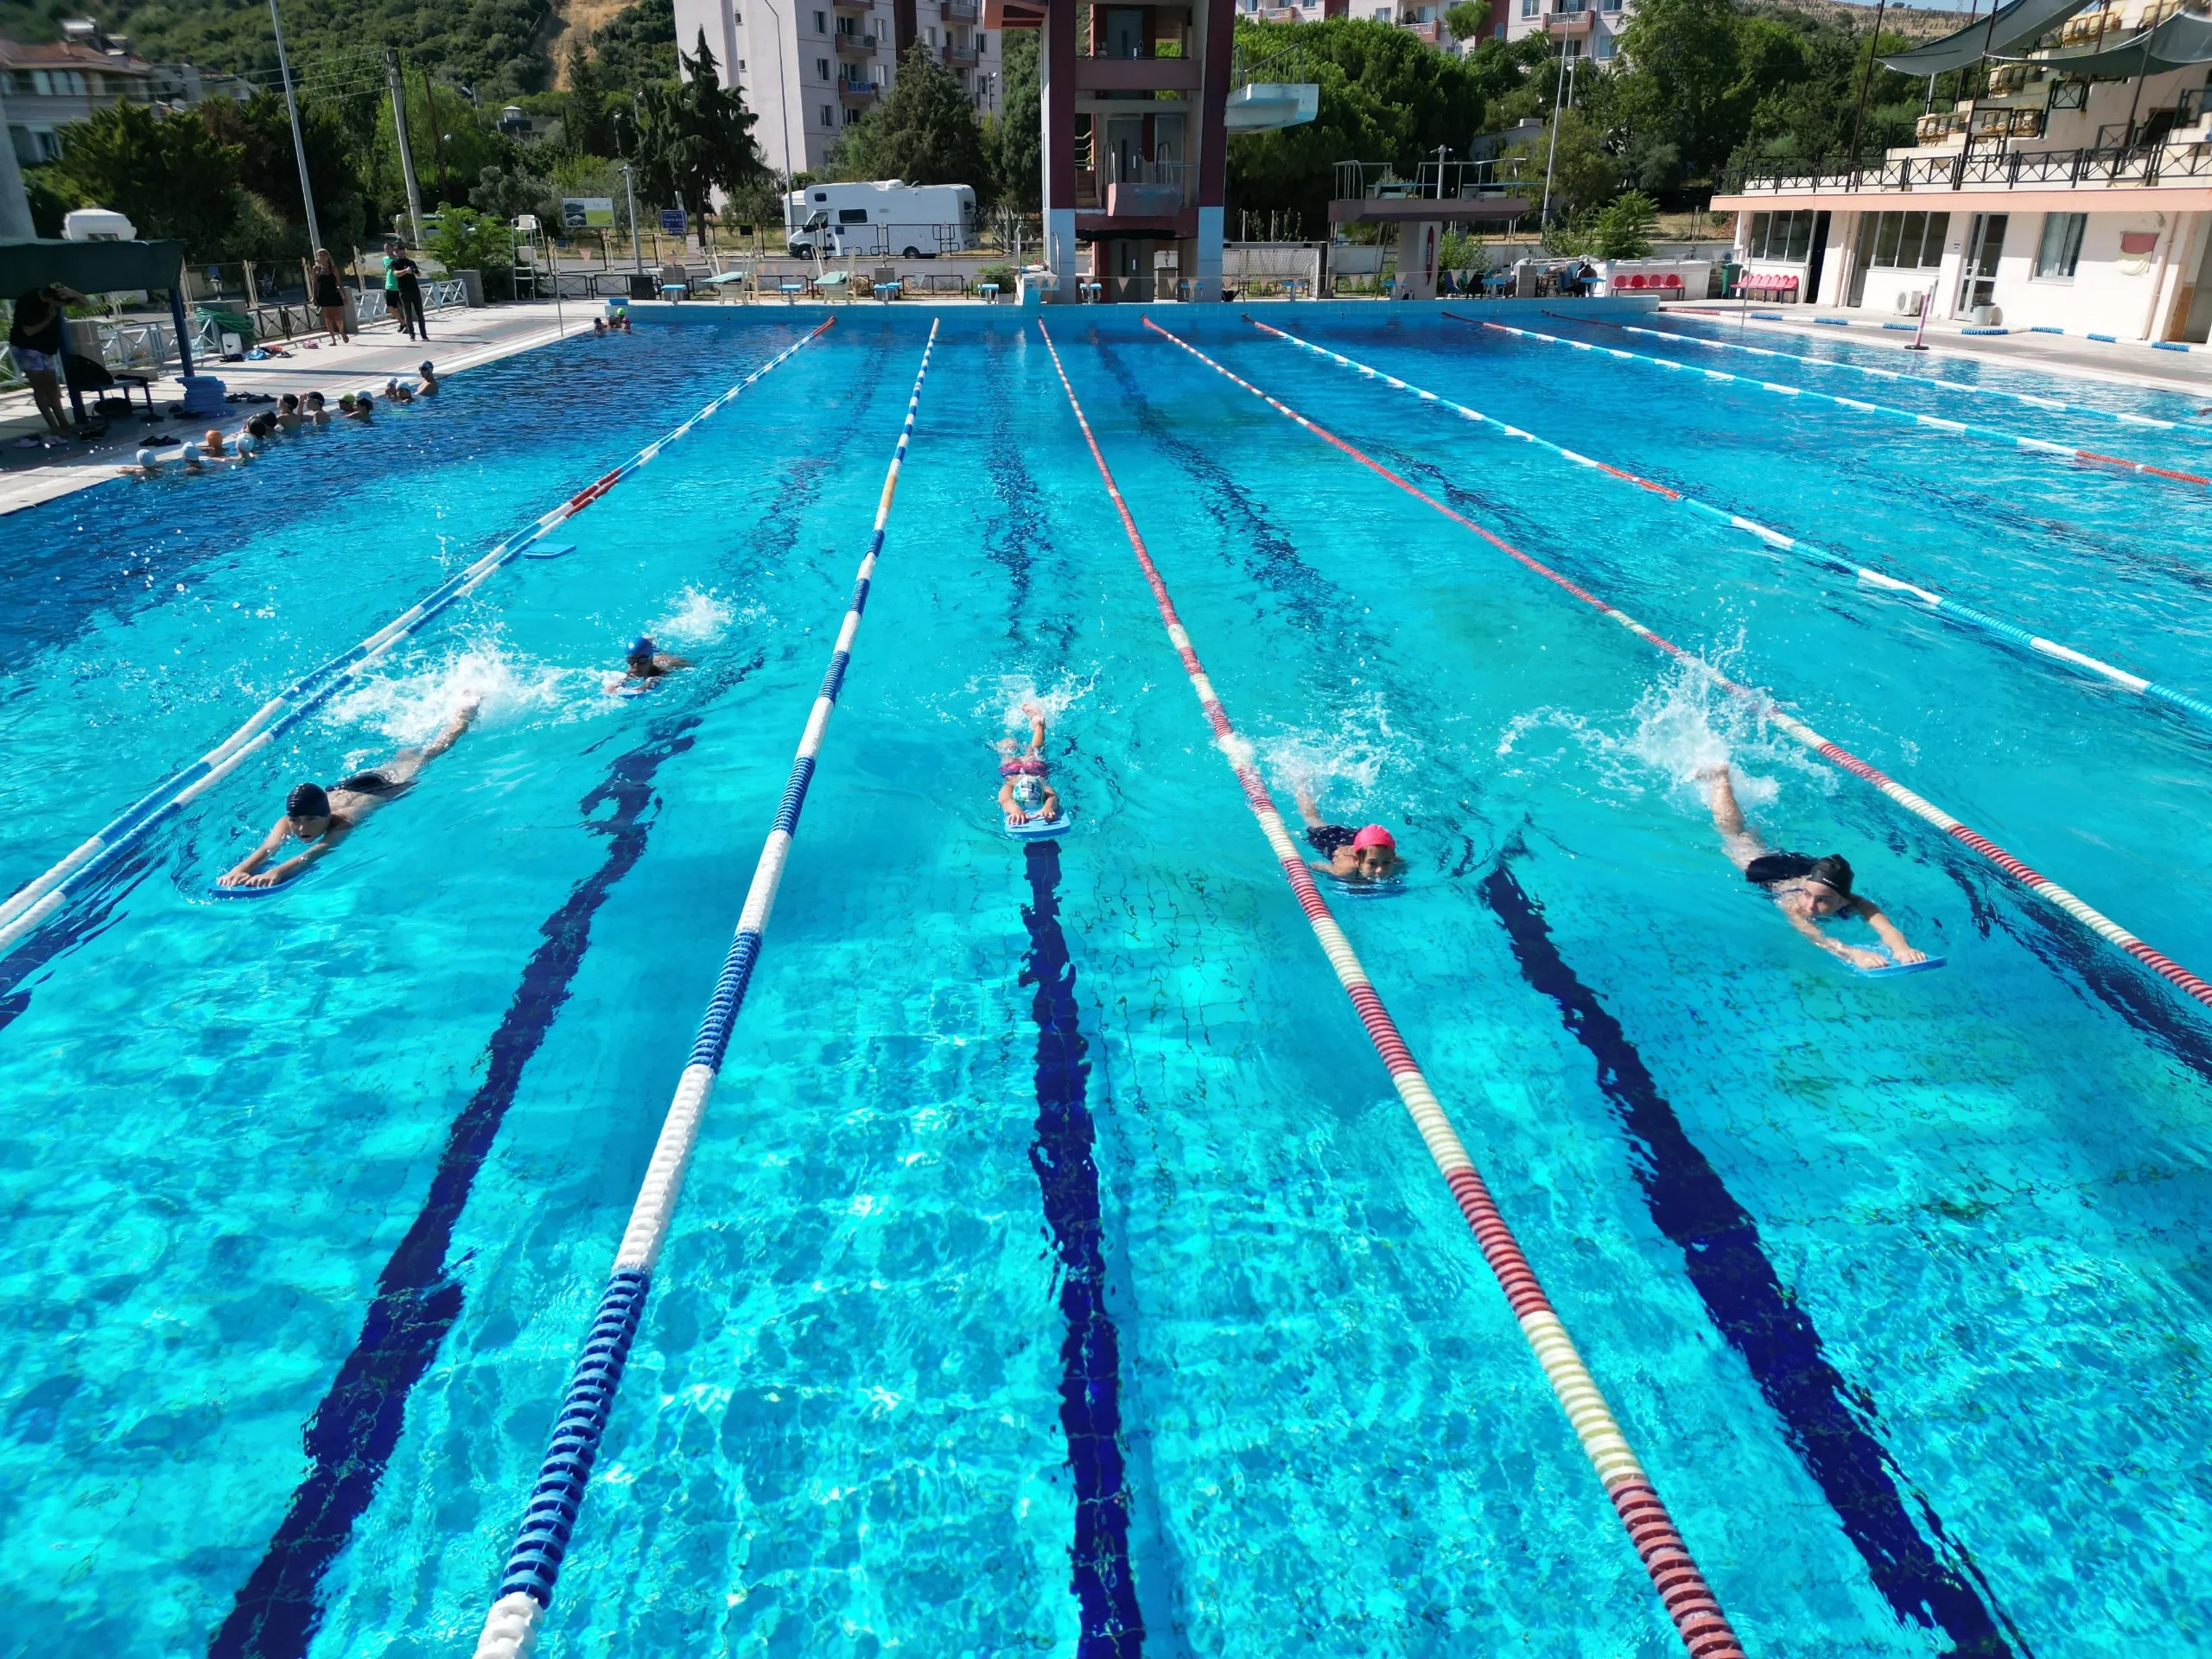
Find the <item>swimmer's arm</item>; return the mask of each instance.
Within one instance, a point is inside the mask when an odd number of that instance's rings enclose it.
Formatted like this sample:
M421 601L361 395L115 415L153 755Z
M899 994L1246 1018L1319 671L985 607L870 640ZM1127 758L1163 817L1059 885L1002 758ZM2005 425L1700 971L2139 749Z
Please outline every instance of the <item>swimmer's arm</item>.
M693 665L691 659L671 654L664 653L656 655L654 664L664 671L671 671L688 668Z
M1042 804L1039 817L1046 822L1052 822L1060 817L1060 804L1057 792L1047 784L1044 789Z
M1855 967L1874 969L1890 965L1888 960L1876 952L1846 944L1824 934L1813 921L1784 910L1783 913L1791 926L1824 951Z
M1888 948L1894 961L1900 964L1916 963L1926 960L1926 954L1911 946L1903 933L1872 900L1860 897L1854 900L1854 912L1866 921Z
M226 887L240 885L281 848L288 833L288 820L280 817L263 842L231 870L219 878L218 884ZM264 881L255 885L269 885Z
M997 798L1003 813L1010 823L1019 824L1027 822L1027 816L1017 804L1014 797L1014 780L1010 776L1002 784Z

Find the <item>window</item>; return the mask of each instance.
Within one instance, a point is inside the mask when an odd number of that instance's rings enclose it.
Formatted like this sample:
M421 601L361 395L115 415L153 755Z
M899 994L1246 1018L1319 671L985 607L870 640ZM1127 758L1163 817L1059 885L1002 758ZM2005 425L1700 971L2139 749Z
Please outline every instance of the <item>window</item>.
M732 14L732 22L734 26L743 27L742 12L734 9Z
M826 15L818 10L812 13L814 32L825 35L830 31Z
M826 129L834 129L836 124L832 106L827 104L819 106L819 117L820 125Z
M849 109L844 113L844 124L848 127L856 126L861 118L860 111L856 109ZM861 216L863 223L866 216L864 213Z
M1912 212L1870 214L1862 224L1860 245L1868 268L1916 270L1932 270L1941 264L1948 225L1949 214Z
M1540 0L1521 0L1520 14L1522 18L1532 18L1537 16Z
M2086 223L2085 213L2048 213L2044 218L2043 232L2036 258L2033 275L2039 280L2071 281L2075 276Z
M1815 214L1811 211L1751 214L1746 249L1747 257L1757 261L1804 262L1809 256Z
M868 222L868 213L865 207L858 208L841 208L838 212L838 221L841 226L864 225Z
M989 48L989 35L986 32L979 31L975 36L975 44L979 54L988 54Z
M828 59L817 59L815 67L817 79L827 81L832 79L831 65Z
M1614 54L1615 46L1611 36L1599 35L1594 40L1593 56L1599 60L1610 60Z
M1581 58L1583 43L1580 39L1570 37L1562 42L1562 58L1566 62L1572 63Z

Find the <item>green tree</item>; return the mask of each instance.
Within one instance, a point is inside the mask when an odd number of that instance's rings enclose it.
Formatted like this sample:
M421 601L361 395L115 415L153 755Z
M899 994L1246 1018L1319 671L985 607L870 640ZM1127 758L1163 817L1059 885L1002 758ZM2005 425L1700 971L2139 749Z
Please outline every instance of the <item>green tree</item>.
M1557 113L1555 151L1553 127L1548 126L1539 137L1512 147L1505 156L1518 165L1518 175L1534 203L1539 201L1548 169L1550 198L1554 219L1570 219L1611 199L1619 190L1619 160L1605 149L1597 133L1579 110L1567 109Z
M702 27L695 54L682 65L689 79L646 87L640 102L638 165L640 187L650 200L680 204L702 230L715 191L737 192L766 170L750 132L755 122L736 89L724 89Z
M239 220L243 147L219 138L195 112L162 115L143 105L121 102L61 129L62 156L48 169L56 187L80 204L106 207L126 214L146 238L184 238L197 254L208 255Z
M512 167L492 167L483 169L467 195L472 207L502 221L510 222L524 214L537 215L544 224L559 226L556 187L551 180L527 171L518 163Z
M979 197L988 196L992 173L984 153L983 135L968 93L925 41L917 41L900 63L890 91L847 136L837 170L842 178L861 180L899 179L910 184L960 184L976 188Z
M561 114L563 144L572 154L603 156L613 154L615 145L607 99L606 79L599 63L587 54L581 41L573 41L569 53L566 88Z
M1444 12L1444 22L1446 29L1455 41L1462 41L1483 34L1488 21L1489 9L1487 5L1477 3L1477 0L1460 0Z
M1039 32L1027 30L1002 33L1002 112L987 125L986 138L990 164L990 200L995 206L1028 214L1042 211L1042 157L1040 111Z
M1459 150L1482 127L1484 98L1475 74L1465 63L1437 51L1404 30L1378 22L1338 18L1306 24L1239 24L1240 37L1255 55L1290 45L1302 48L1308 75L1319 87L1319 115L1313 123L1275 131L1231 136L1228 146L1227 202L1230 224L1242 211L1294 215L1310 236L1325 227L1335 163L1345 159L1384 162L1407 172L1441 145Z
M1729 0L1641 0L1622 35L1619 49L1630 66L1618 90L1618 112L1621 127L1630 133L1650 136L1675 145L1684 165L1694 174L1708 175L1727 159L1748 128L1751 105L1745 97L1742 21Z
M226 99L210 99L194 111L221 142L238 146L241 154L239 183L296 230L295 251L311 253L304 245L306 219L288 109L281 92L264 90L243 104ZM358 137L335 107L302 99L300 110L302 131L319 228L333 252L340 254L365 234L368 216L367 189L361 170L365 155Z
M1618 195L1597 211L1589 222L1587 251L1608 260L1641 258L1649 254L1657 221L1657 204L1643 193L1631 190Z
M473 269L487 272L504 272L512 269L512 233L504 223L467 207L456 207L442 213L440 226L429 238L429 251L450 271Z
M676 79L680 73L672 0L634 0L592 33L592 50L609 88L636 92L649 85Z

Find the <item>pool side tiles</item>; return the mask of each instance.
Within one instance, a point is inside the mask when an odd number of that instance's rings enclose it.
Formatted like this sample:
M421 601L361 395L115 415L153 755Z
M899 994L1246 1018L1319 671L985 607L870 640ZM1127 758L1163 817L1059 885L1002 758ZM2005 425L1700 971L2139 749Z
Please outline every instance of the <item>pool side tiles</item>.
M1079 429L1207 720L1294 893L1480 1248L1680 1637L1693 1659L1742 1659L1744 1650L1560 1321L1445 1112L1374 988L1349 941L1334 920L1254 764L1250 743L1236 733L1199 660L1074 391L1047 328L1038 324Z

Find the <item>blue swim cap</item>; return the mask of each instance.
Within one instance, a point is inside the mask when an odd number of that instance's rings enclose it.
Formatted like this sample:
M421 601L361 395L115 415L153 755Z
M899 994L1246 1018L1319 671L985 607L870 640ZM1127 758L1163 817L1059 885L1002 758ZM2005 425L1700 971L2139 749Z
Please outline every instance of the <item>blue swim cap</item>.
M630 646L626 654L631 657L654 655L657 648L653 640L648 636L639 636Z

